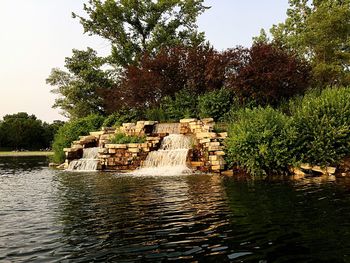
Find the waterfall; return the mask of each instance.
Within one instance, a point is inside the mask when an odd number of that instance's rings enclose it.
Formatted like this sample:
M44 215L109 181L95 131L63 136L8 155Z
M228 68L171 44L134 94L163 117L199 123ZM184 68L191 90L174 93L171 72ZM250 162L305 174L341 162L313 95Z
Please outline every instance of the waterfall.
M159 123L161 124L156 124L154 128L153 132L158 134L162 133L175 134L179 134L180 132L180 123Z
M149 153L141 169L137 170L132 174L145 175L177 175L187 173L191 173L191 169L186 166L186 161L188 152L191 146L191 138L187 136L179 134L171 134L168 136L164 137L161 145L159 151L154 151Z
M80 159L71 161L67 169L69 171L96 171L98 168L99 161L98 156L98 152L99 148L97 147L93 147L91 148L84 148L83 151L83 157Z

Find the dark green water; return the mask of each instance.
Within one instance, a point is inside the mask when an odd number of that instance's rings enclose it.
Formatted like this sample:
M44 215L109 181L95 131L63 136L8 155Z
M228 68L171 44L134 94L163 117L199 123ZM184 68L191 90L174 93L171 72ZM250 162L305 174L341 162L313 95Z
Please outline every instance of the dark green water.
M0 262L220 262L350 262L350 181L345 179L340 180L331 178L312 178L295 181L240 181L217 176L199 175L168 177L150 177L119 175L111 173L69 173L46 169L47 161L44 157L36 158L20 157L22 158L0 158Z

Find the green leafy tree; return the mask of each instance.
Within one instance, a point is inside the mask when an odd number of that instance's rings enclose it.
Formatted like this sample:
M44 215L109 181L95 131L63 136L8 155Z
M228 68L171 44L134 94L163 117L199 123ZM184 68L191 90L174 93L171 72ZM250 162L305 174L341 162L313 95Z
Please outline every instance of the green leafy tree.
M109 89L118 85L120 74L126 66L137 63L144 53L153 54L162 48L180 44L194 46L201 44L204 40L204 34L197 31L196 18L208 8L203 5L203 0L144 0L140 1L134 0L108 0L104 1L96 0L91 0L83 6L86 13L85 17L73 13L73 17L78 18L83 26L86 33L93 35L98 35L108 40L112 48L111 55L106 58L98 57L96 51L90 48L86 50L73 50L73 55L65 60L65 66L68 71L53 69L46 82L53 86L52 92L58 95L53 107L61 109L64 116L74 119L87 116L91 114L105 114L108 103L100 97Z
M176 93L175 94L174 98L167 96L163 98L161 103L161 107L164 111L164 113L168 119L173 121L177 121L183 118L189 118L198 116L197 103L198 105L198 95L193 92L185 88Z
M85 31L91 35L98 35L110 41L112 45L112 58L114 63L121 66L126 66L138 61L144 52L151 53L160 49L161 47L182 44L195 45L204 41L204 34L197 31L196 18L208 8L203 5L204 0L108 0L104 1L98 0L91 0L83 6L87 14L87 18L73 13L73 17L79 18L80 22L83 26Z
M90 48L86 50L84 51L74 49L72 57L67 57L65 60L65 67L67 68L68 72L55 68L47 79L47 83L54 87L51 92L60 96L55 101L54 108L61 108L63 116L74 119L87 116L91 114L104 114L103 100L98 94L98 89L107 89L114 84L111 72L103 69L106 63L106 59L104 58L98 57L96 51Z
M2 143L1 147L4 147L12 149L38 149L46 147L44 135L45 131L42 121L37 119L35 115L29 115L25 112L21 112L16 114L6 115L3 117L3 121L1 124L0 131L2 139Z
M210 117L214 118L215 121L221 120L230 109L233 99L233 93L230 91L226 89L222 88L221 90L217 90L205 93L199 97L198 101L199 115L202 118Z
M59 128L54 138L52 147L54 152L54 160L57 162L63 162L65 158L65 154L63 149L70 146L73 141L78 139L81 135L88 135L90 131L94 131L99 129L104 121L104 117L94 114L86 117L75 120L70 120L72 121L67 122Z
M44 148L50 148L53 142L54 137L57 132L61 126L63 126L65 122L63 121L58 120L54 120L53 123L49 124L50 123L43 122L42 127L43 125L43 132L42 136L44 144Z
M350 84L350 40L349 36L350 28L350 0L315 0L311 1L305 0L289 0L290 7L287 12L287 18L285 22L273 26L270 31L273 37L273 41L278 42L291 49L297 52L311 61L313 66L313 73L316 84L321 86L332 85L346 85ZM264 39L263 34L256 39Z
M2 123L4 122L0 121L0 149L4 147L4 138L5 140L4 135L4 134L2 126Z

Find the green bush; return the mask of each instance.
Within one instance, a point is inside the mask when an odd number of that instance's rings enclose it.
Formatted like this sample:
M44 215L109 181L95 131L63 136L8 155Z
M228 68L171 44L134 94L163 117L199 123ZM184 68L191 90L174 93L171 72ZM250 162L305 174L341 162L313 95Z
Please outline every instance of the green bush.
M296 157L302 162L323 166L334 165L338 164L340 160L346 156L350 155L350 87L346 88L327 88L320 93L319 91L310 92L303 98L293 114L292 124L295 128L298 135L294 138L293 145L294 143Z
M215 123L214 128L213 126L213 131L217 133L221 133L229 131L228 130L229 124L227 123L221 122L219 123Z
M122 125L122 123L135 122L143 117L142 116L138 110L134 109L124 109L116 112L115 112L107 117L104 121L102 126L105 127L117 127Z
M226 141L227 153L227 160L230 165L237 165L253 175L264 175L272 173L283 173L287 171L288 165L293 161L289 136L293 135L289 125L289 118L283 114L270 107L264 108L259 108L252 109L245 109L238 111L236 115L237 119L229 126L229 136Z
M169 120L170 119L168 115L164 109L160 106L161 107L147 109L145 112L145 119L147 120L151 120L161 122L165 122Z
M164 112L168 119L168 121L177 121L184 118L197 117L198 114L197 111L198 96L191 92L186 89L183 89L176 93L174 98L168 97L163 98L161 105L162 109L164 109Z
M199 95L198 104L199 117L202 118L210 117L214 118L215 121L222 120L223 117L230 109L233 97L232 92L228 90L223 88L224 89L208 92L200 96Z
M142 143L146 142L146 137L144 136L128 136L123 133L117 133L114 137L110 139L110 143L117 144L135 143Z
M90 115L86 117L65 123L62 127L60 127L56 134L54 138L53 145L52 147L54 152L54 162L63 162L65 158L64 151L63 153L63 148L70 147L71 143L79 138L79 136L88 135L90 131L94 131L99 130L104 120L104 117L97 115Z

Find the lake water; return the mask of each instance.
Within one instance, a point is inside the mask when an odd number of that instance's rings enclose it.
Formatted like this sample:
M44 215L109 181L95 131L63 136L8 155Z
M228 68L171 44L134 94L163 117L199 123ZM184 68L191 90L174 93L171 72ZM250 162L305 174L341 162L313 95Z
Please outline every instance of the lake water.
M19 158L0 158L0 262L221 262L350 262L350 179L310 178L298 180L252 181L236 180L215 175L156 176L152 177L121 175L110 173L70 173L48 169L45 157L23 157Z

